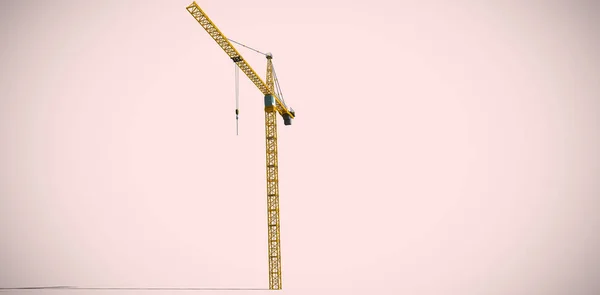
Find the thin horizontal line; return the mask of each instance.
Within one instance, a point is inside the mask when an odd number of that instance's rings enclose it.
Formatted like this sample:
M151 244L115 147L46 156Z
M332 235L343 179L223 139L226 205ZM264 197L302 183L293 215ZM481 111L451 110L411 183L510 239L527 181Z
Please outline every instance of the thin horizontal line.
M153 291L151 290L162 291L195 291L208 290L215 291L222 290L226 291L233 290L270 290L266 288L211 288L189 287L88 287L66 286L29 286L27 287L20 287L4 288L0 288L0 291L5 290L36 290L43 289L66 290L146 290Z

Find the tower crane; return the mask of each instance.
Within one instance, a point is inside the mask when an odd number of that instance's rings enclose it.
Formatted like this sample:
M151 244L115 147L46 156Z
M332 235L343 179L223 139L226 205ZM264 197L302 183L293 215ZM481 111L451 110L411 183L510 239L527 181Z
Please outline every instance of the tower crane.
M294 110L286 105L279 87L276 74L274 70L272 60L273 56L269 53L265 54L267 60L266 83L261 79L253 69L233 46L230 41L236 42L227 38L217 27L195 1L185 8L226 53L229 57L244 73L262 93L264 97L266 152L267 211L268 227L268 252L269 274L269 289L281 289L281 262L280 239L279 195L277 137L277 112L281 115L285 125L290 125L295 116ZM236 108L236 119L239 112Z

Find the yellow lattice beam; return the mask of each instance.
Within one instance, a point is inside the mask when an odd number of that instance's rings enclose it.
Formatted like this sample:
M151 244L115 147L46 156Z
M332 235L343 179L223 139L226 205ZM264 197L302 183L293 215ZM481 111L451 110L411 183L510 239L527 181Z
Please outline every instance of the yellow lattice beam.
M195 1L186 8L188 11L227 54L256 86L264 95L271 94L277 103L277 110L282 116L285 114L293 118L295 117L293 113L288 110L284 103L274 94L273 88L269 89L260 77L256 73L229 41L198 5Z

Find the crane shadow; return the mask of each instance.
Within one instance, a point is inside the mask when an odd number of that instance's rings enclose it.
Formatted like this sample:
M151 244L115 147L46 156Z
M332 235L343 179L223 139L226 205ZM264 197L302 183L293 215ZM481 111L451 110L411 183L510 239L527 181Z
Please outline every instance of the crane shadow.
M259 291L270 290L267 288L240 288L234 287L226 288L220 287L222 288L212 287L214 288L206 287L89 287L67 286L30 286L26 287L0 288L0 292L4 291L25 290L99 290L140 291L138 290L147 291Z

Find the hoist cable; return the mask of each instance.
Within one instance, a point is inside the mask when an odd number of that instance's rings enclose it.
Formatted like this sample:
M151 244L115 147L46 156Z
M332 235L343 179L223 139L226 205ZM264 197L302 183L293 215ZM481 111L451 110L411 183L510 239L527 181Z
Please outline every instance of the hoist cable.
M236 108L235 112L236 116L236 135L239 135L238 127L239 111L239 67L234 62L235 72L235 98Z

